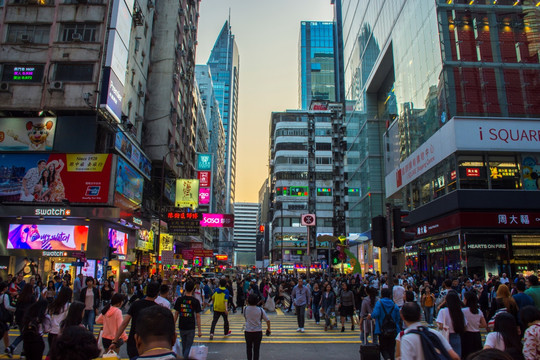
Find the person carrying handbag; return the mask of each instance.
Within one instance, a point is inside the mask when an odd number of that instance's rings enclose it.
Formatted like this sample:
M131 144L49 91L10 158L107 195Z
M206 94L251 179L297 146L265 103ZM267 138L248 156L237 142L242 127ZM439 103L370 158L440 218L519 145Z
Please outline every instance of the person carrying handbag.
M262 320L265 320L267 325L266 335L270 336L271 332L270 325L270 321L266 313L262 308L257 306L258 298L256 295L252 294L247 298L248 306L245 307L243 313L246 321L245 324L245 334L247 358L249 360L259 360L260 345L262 341Z

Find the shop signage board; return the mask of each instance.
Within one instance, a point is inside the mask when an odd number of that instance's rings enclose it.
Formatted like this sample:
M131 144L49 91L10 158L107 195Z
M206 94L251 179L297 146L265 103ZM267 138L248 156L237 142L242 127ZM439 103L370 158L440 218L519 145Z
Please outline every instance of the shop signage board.
M202 218L202 214L197 212L166 212L166 220L168 224L168 231L170 234L181 235L198 235L200 227L201 227L200 222Z
M152 251L154 246L154 234L153 230L139 229L141 230L137 230L137 242L136 249L144 251Z
M190 208L194 209L198 207L199 193L199 179L176 179L176 190L175 207L184 208Z
M117 132L115 140L115 149L119 152L126 157L127 161L144 176L150 181L151 175L151 162L145 155L131 140L128 136L121 132Z
M108 203L112 160L112 155L108 154L45 154L4 154L0 159L0 168L11 169L0 174L0 202L6 202L59 203L66 200L72 203Z
M199 153L197 159L197 169L200 170L206 170L210 171L212 168L212 154L207 154Z
M123 196L132 202L136 204L141 204L142 200L144 180L138 171L137 171L123 159L120 157L118 157L117 169L116 174L116 178L115 191Z
M234 227L234 214L219 214L203 213L202 221L201 219L200 224L201 227L226 227L230 228Z
M52 117L39 117L37 118L0 118L0 151L53 151L54 139L56 128L56 118Z
M193 250L182 250L182 258L185 260L192 260L194 256Z

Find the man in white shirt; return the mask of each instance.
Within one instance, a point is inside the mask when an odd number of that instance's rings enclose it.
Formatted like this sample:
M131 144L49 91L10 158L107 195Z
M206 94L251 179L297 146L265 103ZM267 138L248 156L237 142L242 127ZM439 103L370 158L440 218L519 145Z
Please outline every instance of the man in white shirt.
M507 274L505 273L503 273L501 278L499 280L501 284L505 284L509 283L509 279L507 278Z
M393 283L394 284L393 289L393 300L396 305L400 308L402 307L404 303L404 299L405 289L403 286L399 285L399 280L396 278L394 278Z
M160 295L154 300L157 304L162 306L170 310L171 308L171 304L169 300L167 300L167 298L169 294L169 286L164 284L160 286Z
M416 330L422 331L419 327L423 327L420 321L421 319L421 307L415 302L409 302L404 304L400 312L402 319L406 325L406 329L401 337L400 346L401 360L423 360L427 358L424 354L424 347L422 343L422 339L420 334L410 333L411 331ZM452 360L460 360L460 358L456 352L452 348L448 341L438 331L431 329L425 329L435 335L443 349L439 349L435 342L426 347L439 351L446 350Z

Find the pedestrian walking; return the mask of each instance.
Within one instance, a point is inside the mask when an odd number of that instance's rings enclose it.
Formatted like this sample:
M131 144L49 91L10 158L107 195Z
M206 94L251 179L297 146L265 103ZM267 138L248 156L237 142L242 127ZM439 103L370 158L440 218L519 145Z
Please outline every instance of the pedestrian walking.
M503 351L509 354L514 360L523 359L522 346L518 332L517 322L512 314L503 312L496 317L494 325L494 331L487 334L485 341L484 349L494 348Z
M230 294L226 287L227 283L226 279L220 279L219 288L214 291L212 298L214 313L210 333L210 340L213 340L215 327L220 317L223 317L224 321L224 335L227 336L231 335L231 331L229 330L228 311L228 303L230 298Z
M33 291L33 287L29 284L25 284L21 292L18 297L17 303L15 307L15 322L19 329L20 334L11 344L5 351L9 356L13 355L14 351L23 339L22 332L24 316L27 310L30 306L36 302L36 300Z
M291 297L292 302L295 307L296 311L298 327L296 332L305 332L304 326L305 320L305 308L309 305L310 297L310 292L308 288L303 285L303 280L299 278L298 284L294 287L292 292Z
M98 290L95 286L94 279L91 277L87 277L85 283L86 283L86 287L82 289L79 300L85 304L85 309L83 319L83 324L92 334L94 327L96 314L97 314L100 304L100 295Z
M349 286L346 282L342 282L342 287L340 295L340 304L339 302L338 307L340 314L340 318L342 326L341 332L345 332L345 322L349 316L351 320L351 330L352 332L355 328L353 317L356 310L354 293L350 290Z
M334 311L336 303L335 295L330 284L325 285L325 290L322 295L320 304L325 321L325 331L332 328L333 324L331 322L331 316Z
M392 294L390 288L383 288L381 291L381 299L376 304L371 316L368 316L368 320L375 319L375 333L378 337L382 356L386 360L390 359L393 360L395 355L396 337L400 330L400 318L399 309L395 303L391 300Z
M48 302L45 300L41 300L34 303L28 308L23 320L22 325L23 348L26 360L41 360L43 356L44 348L45 350L44 335L50 331L50 320L47 316L46 311L47 313Z
M63 287L58 294L58 296L49 305L47 310L47 314L50 320L50 324L51 326L47 337L49 348L49 354L53 343L55 339L60 332L60 323L66 318L72 297L72 290L68 287Z
M97 324L103 324L102 335L101 334L103 348L108 349L112 343L123 321L123 316L120 308L124 302L124 295L117 293L112 296L110 304L104 307L101 312L96 321ZM124 331L121 336L122 341L125 342L128 338L127 334ZM117 353L120 346L117 346L115 350Z
M188 359L190 351L194 341L196 326L198 329L198 337L202 337L201 323L201 319L200 315L201 311L201 304L199 300L193 296L195 286L192 281L188 281L185 285L184 294L175 301L174 308L175 312L174 319L175 323L179 319L178 323L182 347L182 355L184 359Z
M424 292L421 298L421 304L424 311L425 322L426 321L430 327L433 326L433 317L435 301L435 297L431 292L430 286L426 286L423 290L424 290Z
M533 305L522 307L520 313L521 321L526 328L524 335L523 349L523 353L525 360L533 360L540 359L540 311Z
M465 332L461 338L462 348L462 357L465 358L469 355L482 349L482 340L480 330L480 328L487 328L487 323L483 313L478 307L478 300L475 290L464 293L464 303L466 307L462 309L466 323Z
M311 309L314 318L317 325L320 324L320 317L321 301L322 293L319 287L319 285L316 281L313 286L313 290L311 296L311 305L312 303Z
M56 340L53 347L50 352L50 356L51 360L91 360L100 356L100 351L97 345L94 335L85 328L81 326L69 326L65 330ZM83 309L81 307L81 319ZM75 303L83 304L77 301Z
M361 333L360 336L360 341L364 342L364 338L366 341L369 335L372 335L373 339L373 343L377 343L374 333L372 324L369 326L364 326L364 322L371 323L371 320L367 320L372 313L376 304L377 300L377 290L372 287L368 287L366 291L368 296L364 298L361 305L360 316L360 323L359 325Z
M462 305L458 293L454 290L450 290L446 296L445 302L447 307L440 310L437 317L436 321L440 330L447 330L449 334L449 342L452 346L453 350L461 357L462 352L461 345L461 336L464 334L466 325L466 319L461 309Z
M262 320L266 321L267 326L266 335L270 336L271 332L270 321L266 313L262 308L257 306L259 300L257 296L251 293L247 301L248 305L244 308L243 312L245 319L245 334L247 358L249 360L259 360L260 347L262 340L263 333L262 332Z

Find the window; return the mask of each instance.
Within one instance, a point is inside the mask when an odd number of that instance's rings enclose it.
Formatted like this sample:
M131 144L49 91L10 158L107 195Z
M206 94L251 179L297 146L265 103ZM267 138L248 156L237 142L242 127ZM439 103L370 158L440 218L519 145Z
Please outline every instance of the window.
M317 196L332 196L332 189L330 188L317 188Z
M86 42L96 42L98 24L82 23L70 23L62 25L61 37L60 41L65 42L81 41Z
M513 156L497 156L489 156L489 171L491 182L491 189L520 189L519 173L516 158Z
M8 29L7 35L6 42L11 43L23 43L44 44L48 44L49 42L50 25L29 25L13 24L9 24Z
M460 189L488 189L486 166L482 155L462 155L458 157L459 185Z
M89 82L93 80L93 75L94 65L92 64L63 63L56 64L55 81L74 81Z

